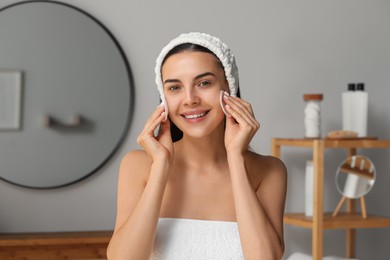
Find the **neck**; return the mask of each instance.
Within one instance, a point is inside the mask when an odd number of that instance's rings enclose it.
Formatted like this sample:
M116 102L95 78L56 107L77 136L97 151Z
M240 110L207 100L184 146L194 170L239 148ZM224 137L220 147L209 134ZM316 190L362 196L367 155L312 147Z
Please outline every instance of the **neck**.
M222 164L226 162L227 158L226 151L224 143L224 128L222 123L220 127L210 135L200 138L194 138L184 135L182 139L177 143L178 152L176 152L175 157L178 156L184 163L189 164L196 167L201 166L216 164Z

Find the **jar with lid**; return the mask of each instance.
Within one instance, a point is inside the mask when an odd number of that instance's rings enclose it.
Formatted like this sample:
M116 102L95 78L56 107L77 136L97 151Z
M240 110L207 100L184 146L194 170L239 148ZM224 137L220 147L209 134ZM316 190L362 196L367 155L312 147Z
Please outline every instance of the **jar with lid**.
M305 106L304 113L305 138L321 138L321 102L323 99L323 94L304 94L303 97L306 104Z

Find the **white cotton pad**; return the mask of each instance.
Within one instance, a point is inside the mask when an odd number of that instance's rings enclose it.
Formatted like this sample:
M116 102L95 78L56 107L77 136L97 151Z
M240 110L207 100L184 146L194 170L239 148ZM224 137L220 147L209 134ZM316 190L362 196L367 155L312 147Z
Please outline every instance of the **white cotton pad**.
M168 106L166 101L164 100L163 100L160 105L163 105L164 106L165 118L163 121L166 121L168 117Z
M225 106L225 104L223 100L224 92L225 91L221 91L220 94L220 104L222 109L225 114L225 115L230 116L230 114L226 111Z

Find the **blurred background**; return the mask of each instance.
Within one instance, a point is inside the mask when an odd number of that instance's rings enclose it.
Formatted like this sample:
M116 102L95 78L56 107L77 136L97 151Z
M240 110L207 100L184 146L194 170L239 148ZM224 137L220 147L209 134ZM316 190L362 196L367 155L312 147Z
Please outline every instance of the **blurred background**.
M63 2L73 5L89 13L107 27L119 42L130 65L134 87L134 93L130 126L118 149L96 173L74 184L54 189L31 189L0 181L0 232L37 232L113 230L115 222L117 178L120 160L128 151L140 148L135 141L150 114L158 104L159 99L154 80L154 68L155 60L161 49L170 40L183 32L198 31L215 35L228 44L235 54L240 74L241 96L251 103L261 128L251 144L254 150L262 154L271 154L271 140L276 137L299 138L304 137L304 93L321 93L325 96L321 106L322 135L342 128L341 93L347 90L348 83L363 82L369 95L368 135L390 140L390 32L390 1L343 0L313 1L307 0L285 1L208 1L204 0L192 1L167 0L163 1L119 0L68 0ZM286 212L304 212L305 199L304 189L306 161L311 159L311 150L300 148L283 148L282 159L288 168L288 188ZM358 150L372 160L377 169L377 180L371 192L366 196L367 210L369 214L390 216L390 208L386 198L390 195L390 149ZM388 241L390 241L390 229L362 229L357 231L356 254L358 259L389 259ZM325 159L324 211L333 211L341 197L335 186L335 176L338 166L347 157L344 150L326 150ZM286 258L294 252L311 253L311 230L285 225ZM325 230L324 235L324 255L345 255L345 230ZM16 1L10 0L0 0L0 9Z

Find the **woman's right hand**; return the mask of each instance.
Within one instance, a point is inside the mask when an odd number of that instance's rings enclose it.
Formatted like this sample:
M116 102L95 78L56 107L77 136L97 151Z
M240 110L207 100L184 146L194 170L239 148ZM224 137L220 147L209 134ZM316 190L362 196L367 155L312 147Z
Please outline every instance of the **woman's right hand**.
M165 109L163 105L159 105L147 121L142 131L137 139L137 143L142 146L147 153L152 157L153 161L158 160L168 160L169 162L173 162L173 145L170 130L170 123L168 119L165 120L166 116ZM158 136L154 136L155 129L161 124L161 128Z

